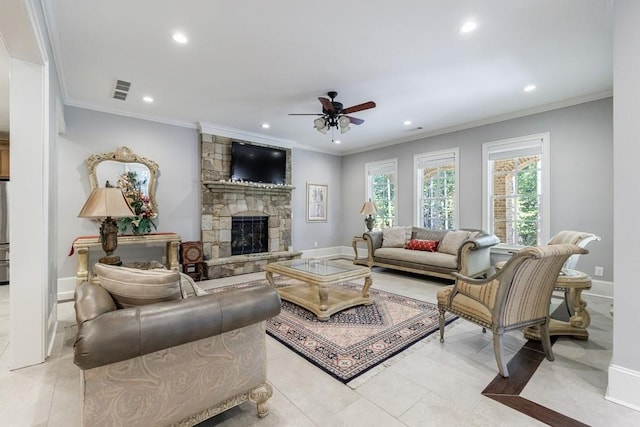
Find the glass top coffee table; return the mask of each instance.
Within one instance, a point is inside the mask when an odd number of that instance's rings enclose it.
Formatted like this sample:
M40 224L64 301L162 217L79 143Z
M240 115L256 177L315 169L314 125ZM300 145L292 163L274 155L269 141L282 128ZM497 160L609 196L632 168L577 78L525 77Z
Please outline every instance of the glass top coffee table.
M305 308L315 314L321 322L329 320L330 316L344 309L359 305L370 305L372 302L368 291L372 284L371 271L368 267L347 264L329 260L303 259L297 259L266 264L266 277L269 283L275 287L273 277L274 273L301 281L303 283L276 288L282 299ZM334 285L339 283L364 278L364 285L361 293L341 289Z

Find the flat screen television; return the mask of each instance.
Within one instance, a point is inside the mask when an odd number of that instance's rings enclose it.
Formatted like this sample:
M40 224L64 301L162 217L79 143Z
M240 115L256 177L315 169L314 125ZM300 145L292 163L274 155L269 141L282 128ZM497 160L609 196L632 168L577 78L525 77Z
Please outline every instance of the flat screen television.
M259 183L278 184L284 184L286 171L286 150L271 147L254 145L242 142L232 141L231 172L231 179L234 181L243 181Z

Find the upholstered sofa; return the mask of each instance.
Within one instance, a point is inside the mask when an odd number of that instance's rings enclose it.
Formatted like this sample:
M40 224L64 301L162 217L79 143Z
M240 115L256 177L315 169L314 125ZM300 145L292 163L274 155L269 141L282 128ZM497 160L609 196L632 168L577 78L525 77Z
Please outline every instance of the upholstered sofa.
M280 299L276 291L268 286L220 291L210 295L203 292L185 275L171 270L142 270L97 265L94 269L101 284L86 282L79 285L74 296L78 331L74 349L74 362L82 371L82 397L83 403L82 424L86 426L166 426L170 425L191 426L250 399L257 404L258 417L268 415L266 401L272 394L272 389L266 380L266 355L265 320L280 313Z
M355 258L354 263L372 267L376 266L449 279L454 279L452 273L457 272L470 277L477 277L486 273L491 268L490 257L490 248L499 243L499 239L494 235L480 230L471 229L451 230L437 230L418 227L394 227L383 230L376 230L364 233L363 238L367 245L367 258Z

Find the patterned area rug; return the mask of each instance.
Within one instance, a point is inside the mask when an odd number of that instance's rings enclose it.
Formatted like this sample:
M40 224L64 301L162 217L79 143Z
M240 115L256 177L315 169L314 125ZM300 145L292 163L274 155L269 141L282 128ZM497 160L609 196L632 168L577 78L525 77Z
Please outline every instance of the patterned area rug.
M371 288L370 294L374 303L368 306L359 306L344 310L335 314L326 322L320 322L315 315L307 310L287 301L282 301L282 310L279 315L267 321L266 329L268 334L343 383L347 383L405 349L438 330L438 309L434 304ZM276 287L290 285L296 282L282 277L275 277ZM241 287L267 285L266 280L259 280L232 286ZM347 282L340 286L355 292L361 292L362 286ZM447 324L457 318L447 313ZM208 292L216 292L229 287L208 290Z

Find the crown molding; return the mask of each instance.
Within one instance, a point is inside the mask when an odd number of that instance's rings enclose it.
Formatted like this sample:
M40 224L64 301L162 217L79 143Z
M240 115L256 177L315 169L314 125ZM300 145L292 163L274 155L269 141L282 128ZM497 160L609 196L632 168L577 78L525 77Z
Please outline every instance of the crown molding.
M185 128L196 129L197 127L196 123L180 120L151 116L123 111L104 107L86 103L79 102L74 100L67 100L64 104L68 106L87 109L111 114L133 118L161 123Z

